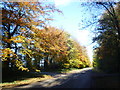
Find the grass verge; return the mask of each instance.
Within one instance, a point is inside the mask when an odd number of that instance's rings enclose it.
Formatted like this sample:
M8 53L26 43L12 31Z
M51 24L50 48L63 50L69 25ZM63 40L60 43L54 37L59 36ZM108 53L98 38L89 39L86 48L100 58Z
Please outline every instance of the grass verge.
M49 75L43 75L39 73L23 73L23 75L19 76L15 76L15 74L13 78L13 76L11 77L8 78L10 79L4 79L4 82L0 83L0 87L5 88L11 88L17 86L21 85L19 86L30 84L34 82L41 81L48 79L54 78Z
M120 85L119 77L118 76L114 77L116 76L107 76L103 77L99 77L94 79L95 83L94 87L95 85L95 88L120 88L120 87L119 83Z
M92 78L94 82L93 87L94 88L120 88L120 84L119 86L120 82L120 76L119 78L120 74L118 73L107 73L95 68L93 68L93 74Z
M74 70L80 70L82 69L74 68L67 68L65 69L56 69L50 70L46 70L47 72L60 73L68 73Z

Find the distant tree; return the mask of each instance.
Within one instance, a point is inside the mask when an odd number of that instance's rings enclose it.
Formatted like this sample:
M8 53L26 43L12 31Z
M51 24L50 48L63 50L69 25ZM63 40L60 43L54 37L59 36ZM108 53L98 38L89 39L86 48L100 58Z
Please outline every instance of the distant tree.
M69 68L83 68L88 66L89 68L90 64L90 61L88 57L86 48L85 47L80 45L81 44L76 41L72 39L68 39L68 44L67 44L69 48L68 49L67 61L64 63L64 67Z
M68 50L67 43L67 34L63 31L59 29L52 27L47 27L47 29L40 29L42 30L36 29L36 30L34 29L33 37L34 39L34 44L35 42L34 47L35 45L34 51L36 47L36 50L42 54L44 58L44 66L45 68L49 68L49 66L53 65L54 68L54 65L53 64L59 63L64 61L65 56L66 58L67 52L67 48Z
M41 56L44 60L44 69L52 69L63 68L67 66L64 64L69 64L69 67L67 68L73 67L78 68L82 68L88 66L89 66L89 58L87 56L85 47L81 46L79 43L74 40L71 39L69 34L62 30L54 27L48 26L50 27L46 27L46 29L35 29L34 27L33 32L31 35L33 41L32 41L34 44L33 48L31 48L31 51L33 51L37 53L32 57L36 59L36 55ZM38 62L40 60L39 58Z

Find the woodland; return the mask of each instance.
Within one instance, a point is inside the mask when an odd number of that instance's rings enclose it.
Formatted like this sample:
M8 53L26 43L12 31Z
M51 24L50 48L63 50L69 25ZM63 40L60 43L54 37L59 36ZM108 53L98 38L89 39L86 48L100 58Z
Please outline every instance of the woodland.
M93 42L97 42L98 45L94 48L93 64L91 65L90 61L88 56L86 47L81 45L77 41L72 38L71 38L70 34L61 29L54 27L48 25L48 22L53 20L52 15L57 12L58 13L63 13L52 4L47 4L43 2L2 2L1 9L2 7L2 12L1 16L2 16L1 34L0 58L2 63L2 75L7 77L9 73L10 74L13 74L13 72L40 72L43 70L47 71L48 70L64 69L75 68L82 69L80 68L90 67L93 65L94 68L97 68L98 71L108 72L113 73L120 72L120 65L119 67L120 61L120 4L118 1L117 3L113 2L97 2L90 4L92 5L105 8L105 13L104 11L101 17L98 21L98 25L94 31L95 31L96 35L93 39Z

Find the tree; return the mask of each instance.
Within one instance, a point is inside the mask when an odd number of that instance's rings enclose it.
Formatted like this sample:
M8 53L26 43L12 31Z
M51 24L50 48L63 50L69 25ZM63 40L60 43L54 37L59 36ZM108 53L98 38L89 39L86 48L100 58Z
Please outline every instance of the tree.
M99 28L98 26L97 30L99 34L98 36L93 39L98 42L99 46L97 49L96 63L98 63L98 68L106 72L118 72L120 71L119 66L120 60L119 62L120 48L120 39L119 37L120 33L119 35L120 28L119 30L120 22L120 18L119 20L120 15L119 14L119 10L120 4L118 3L117 2L117 6L113 8L112 4L110 2L110 7L107 11L107 12L104 13L99 21ZM112 10L112 12L109 11Z
M35 49L42 54L44 58L44 68L49 68L50 65L50 68L52 64L53 66L54 67L53 63L54 64L58 63L65 61L63 58L66 58L67 52L67 34L63 31L59 29L52 27L47 27L47 29L34 29L34 32L32 38L33 36L34 40L35 45L34 43L35 48L33 49L37 48Z
M56 11L60 11L57 9L52 5L48 5L42 2L13 2L5 1L7 2L2 2L2 6L1 4L2 10L2 43L3 45L1 51L2 54L1 54L3 66L5 66L4 69L9 69L10 64L12 68L13 67L19 67L19 69L23 69L23 61L18 57L21 56L22 58L22 55L20 55L20 50L22 50L29 56L28 59L30 56L30 50L22 46L25 46L23 45L29 38L30 40L29 33L32 33L32 27L36 27L43 28L45 26L46 22L46 21L51 20L51 13L55 12ZM26 45L28 45L27 43Z
M33 52L33 51L36 52L35 56L33 56L34 59L36 55L37 53L37 55L42 57L44 61L44 69L51 69L51 68L53 69L64 68L65 64L70 64L70 67L81 68L88 66L89 66L89 60L87 56L85 47L80 46L79 43L78 43L70 38L70 35L68 34L64 31L60 29L53 27L49 27L51 26L47 27L45 28L47 29L35 29L34 27L33 32L30 36L32 37L32 41L34 44L33 48L29 49ZM40 60L39 58L38 62Z
M87 52L85 47L80 45L81 44L76 41L70 38L70 40L69 38L67 42L68 42L67 46L68 44L68 51L67 60L64 64L64 67L67 68L83 68L89 66L90 66L90 61L88 57Z
M91 22L85 26L88 27L95 24L96 26L96 28L92 31L95 32L95 37L93 38L93 42L97 42L97 46L96 44L94 59L95 59L94 64L94 65L98 66L96 67L102 70L102 71L109 72L119 72L119 67L118 63L120 63L120 59L119 61L120 55L120 18L119 13L120 15L119 10L120 12L119 6L120 8L120 2L118 1L114 2L115 1L111 2L98 2L84 3L83 5L90 8L87 9L90 10L91 10L90 13L91 11L92 13L92 9L97 11L95 14L93 11L92 16L93 14L93 21L89 21ZM102 14L101 15L101 11L99 13L99 9L100 10L103 10ZM100 15L102 16L100 17L99 17ZM88 20L87 22L89 22Z

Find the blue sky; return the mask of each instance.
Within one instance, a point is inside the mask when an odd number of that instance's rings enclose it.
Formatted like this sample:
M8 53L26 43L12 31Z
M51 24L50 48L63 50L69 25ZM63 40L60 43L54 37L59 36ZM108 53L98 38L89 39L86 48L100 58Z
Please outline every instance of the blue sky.
M92 61L93 49L93 45L95 44L91 44L92 42L93 33L91 32L91 28L87 28L83 30L80 30L80 27L84 27L85 24L82 22L81 21L84 17L84 20L91 18L90 12L87 13L89 14L85 14L86 12L83 7L80 6L80 2L75 2L71 0L54 0L54 2L57 8L61 10L63 12L63 16L62 14L55 13L54 16L54 21L51 22L50 25L56 27L61 28L59 29L64 29L66 31L71 34L71 36L75 39L82 45L86 46L87 48L88 54L90 58L91 62ZM95 10L94 12L96 12Z

